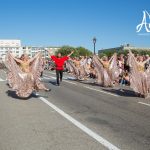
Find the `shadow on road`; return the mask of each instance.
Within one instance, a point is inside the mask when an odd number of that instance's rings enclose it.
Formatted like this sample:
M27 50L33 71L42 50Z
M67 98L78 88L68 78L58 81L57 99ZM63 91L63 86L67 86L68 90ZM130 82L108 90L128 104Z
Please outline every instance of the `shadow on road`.
M8 90L7 92L6 90L6 93L8 96L18 100L28 100L32 98L38 98L39 96L40 95L31 94L29 97L25 98L17 96L15 91Z
M101 89L104 91L108 92L119 95L119 96L132 97L137 97L134 91L133 91L126 89L121 89L123 90L117 89Z
M49 81L49 83L56 86L56 81Z
M110 87L106 87L106 88L96 83L92 82L86 82L78 80L76 80L76 81L86 85L89 85L95 87L100 87L101 90L111 93L116 94L120 96L127 97L137 97L134 91L133 91L129 89L124 89L126 88L122 89L114 89Z

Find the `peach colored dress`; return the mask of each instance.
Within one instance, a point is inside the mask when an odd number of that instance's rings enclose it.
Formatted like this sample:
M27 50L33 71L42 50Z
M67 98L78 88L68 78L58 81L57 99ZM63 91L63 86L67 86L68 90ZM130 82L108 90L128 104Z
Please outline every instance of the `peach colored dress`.
M16 94L20 97L26 98L30 96L32 94L33 90L45 89L45 86L41 83L39 79L40 75L44 68L42 66L43 63L42 60L40 53L39 56L35 58L31 64L25 63L21 63L19 66L11 55L12 54L8 53L6 59L7 67L9 71L7 76L8 82L11 88L16 91Z
M131 89L132 87L134 91L142 96L146 98L150 97L150 68L149 66L147 70L144 70L144 68L143 64L137 62L135 57L134 56L130 50L129 55L129 59L128 57L130 69L130 83Z
M97 83L105 87L113 86L114 81L116 81L119 77L119 68L117 64L117 56L118 55L114 54L111 62L110 63L108 62L104 62L102 63L99 59L99 57L95 55L93 56L93 60L96 72L97 72Z

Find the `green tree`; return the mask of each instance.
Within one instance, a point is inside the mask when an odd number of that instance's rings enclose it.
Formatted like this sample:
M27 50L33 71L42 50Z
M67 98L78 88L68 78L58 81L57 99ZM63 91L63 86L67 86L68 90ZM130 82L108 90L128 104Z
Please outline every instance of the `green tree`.
M93 55L92 54L92 52L87 49L83 47L77 47L77 48L70 46L63 46L56 52L56 56L59 52L60 54L61 52L62 56L65 56L69 54L69 52L70 54L73 49L74 51L74 53L70 56L72 57L87 56Z
M87 49L83 47L77 47L76 49L78 52L79 56L88 56L92 55L92 52Z
M115 52L119 55L118 56L121 54L127 55L129 51L130 50L125 49L127 50L120 50L122 49L115 51L117 50L111 50L101 51L103 52L99 53L99 57L108 56L108 57L112 56ZM147 53L150 57L150 51L143 50L141 49L142 50L136 49L132 50L131 49L132 53L133 53L137 55L137 54L142 55L146 55Z

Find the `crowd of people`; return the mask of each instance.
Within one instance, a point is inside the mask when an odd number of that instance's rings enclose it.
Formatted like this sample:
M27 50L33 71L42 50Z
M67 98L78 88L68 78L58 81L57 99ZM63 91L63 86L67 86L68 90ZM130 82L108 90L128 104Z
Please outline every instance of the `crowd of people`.
M41 83L40 78L44 69L56 70L56 82L58 86L62 80L64 70L71 74L78 80L87 80L91 78L94 79L94 83L106 87L112 87L120 85L123 86L127 85L132 87L135 92L138 96L146 98L150 96L150 66L149 68L150 61L150 57L147 55L134 55L131 51L126 55L122 54L118 55L115 53L110 57L104 56L100 58L96 55L90 56L91 57L83 56L71 58L70 56L73 54L73 51L67 56L62 57L60 53L56 56L52 55L50 51L48 51L50 56L50 61L45 61L42 57L40 53L37 53L33 58L29 58L26 54L23 54L20 59L16 58L10 53L7 54L6 61L7 66L8 70L8 75L7 79L10 87L15 90L17 95L21 97L26 97L30 96L33 91L43 90L50 91L50 89L48 89Z
M99 56L94 55L91 57L85 57L75 58L71 59L66 62L66 67L69 73L73 74L77 79L82 80L87 80L87 78L93 78L95 79L95 83L105 87L113 87L119 85L124 86L126 85L131 86L137 95L141 97L145 97L146 98L150 96L150 68L149 70L150 59L149 55L138 55L140 54L134 55L130 50L126 57L124 54L117 56L116 52L112 57L103 56L102 58L97 57Z

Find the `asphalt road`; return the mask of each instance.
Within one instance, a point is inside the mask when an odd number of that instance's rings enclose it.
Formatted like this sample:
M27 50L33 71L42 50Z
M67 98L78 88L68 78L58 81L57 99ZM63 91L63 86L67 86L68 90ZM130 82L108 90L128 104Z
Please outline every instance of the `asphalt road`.
M119 87L115 88L103 88L87 82L80 82L72 80L68 74L64 74L64 79L59 87L55 85L55 72L45 71L42 81L48 87L53 90L50 92L39 91L38 95L33 94L28 100L23 100L19 99L12 90L8 88L6 78L4 71L0 71L0 85L1 89L0 94L0 150L102 150L108 149L137 150L150 150L150 99L137 98L129 87L123 87L123 91L119 91Z

